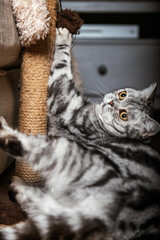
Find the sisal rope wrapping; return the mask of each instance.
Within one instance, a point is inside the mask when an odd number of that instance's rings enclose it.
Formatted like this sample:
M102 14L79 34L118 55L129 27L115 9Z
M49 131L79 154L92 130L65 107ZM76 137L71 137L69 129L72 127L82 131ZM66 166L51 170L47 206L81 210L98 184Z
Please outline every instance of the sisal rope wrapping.
M21 68L21 80L20 101L19 124L19 131L26 134L34 134L32 135L41 134L46 134L47 128L47 108L46 104L47 98L47 88L49 73L53 58L56 25L57 7L58 0L47 0L46 2L48 11L49 9L51 19L50 20L50 32L44 40L39 40L36 44L24 49L23 58ZM19 160L16 164L16 175L23 179L24 181L29 182L35 183L41 180L37 172L35 172L31 169L29 165Z

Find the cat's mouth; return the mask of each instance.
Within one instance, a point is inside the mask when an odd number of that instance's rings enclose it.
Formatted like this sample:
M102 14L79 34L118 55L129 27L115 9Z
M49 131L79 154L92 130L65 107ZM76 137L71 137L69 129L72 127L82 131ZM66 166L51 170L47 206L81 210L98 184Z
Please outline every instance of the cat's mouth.
M112 107L114 106L114 103L112 99L108 104Z

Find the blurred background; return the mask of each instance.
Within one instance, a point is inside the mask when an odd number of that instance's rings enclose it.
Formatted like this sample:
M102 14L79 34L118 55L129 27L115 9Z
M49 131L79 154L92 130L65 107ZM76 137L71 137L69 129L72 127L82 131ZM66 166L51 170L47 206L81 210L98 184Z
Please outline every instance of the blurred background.
M129 87L140 89L147 87L152 83L156 82L159 83L156 96L155 103L156 113L160 110L160 29L159 25L160 19L160 1L140 1L136 0L120 1L68 1L62 0L62 9L68 8L77 11L84 22L79 35L75 39L73 49L73 53L77 59L80 72L83 82L84 93L91 101L98 102L102 101L102 96L107 92L128 86ZM159 119L159 114L155 114Z

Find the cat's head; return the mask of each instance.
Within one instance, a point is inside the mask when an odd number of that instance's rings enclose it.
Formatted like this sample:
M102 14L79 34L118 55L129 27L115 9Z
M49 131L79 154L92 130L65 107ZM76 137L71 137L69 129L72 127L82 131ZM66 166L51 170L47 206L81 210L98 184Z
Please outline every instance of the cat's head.
M97 115L103 128L105 129L114 135L118 137L126 137L139 139L141 138L145 139L153 136L160 131L160 127L159 123L154 120L151 116L152 111L153 107L153 102L156 89L157 85L158 84L154 83L147 88L142 90L137 90L130 88L121 89L112 92L105 95L103 101L100 105L100 107L97 112Z

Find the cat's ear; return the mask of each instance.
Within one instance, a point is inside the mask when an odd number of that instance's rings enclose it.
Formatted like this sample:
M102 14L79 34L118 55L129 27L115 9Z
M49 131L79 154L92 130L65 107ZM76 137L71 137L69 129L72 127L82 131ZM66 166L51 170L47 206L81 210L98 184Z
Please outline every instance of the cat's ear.
M155 92L156 94L157 83L154 83L152 84L147 88L141 91L141 94L142 98L148 101L153 102L154 100Z
M160 130L160 124L158 122L151 118L147 115L146 120L145 126L143 132L141 133L141 137L144 139L151 137L157 134Z

